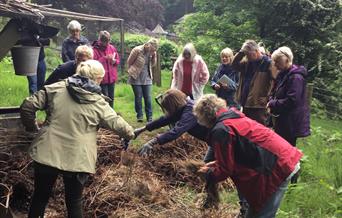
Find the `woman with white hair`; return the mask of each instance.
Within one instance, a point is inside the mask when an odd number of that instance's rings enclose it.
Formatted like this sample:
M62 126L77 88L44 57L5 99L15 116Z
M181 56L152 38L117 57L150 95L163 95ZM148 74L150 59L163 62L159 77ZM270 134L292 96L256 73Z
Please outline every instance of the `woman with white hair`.
M293 53L289 47L280 47L272 53L272 60L278 71L276 78L275 84L272 90L272 95L267 105L268 111L275 116L275 120L274 127L275 131L292 145L296 147L296 141L298 137L305 137L310 135L310 114L307 100L306 83L307 71L304 66L293 65ZM292 178L292 182L296 182L297 176Z
M28 217L33 218L44 217L45 208L58 175L62 175L65 188L65 200L69 217L83 217L82 210L82 193L84 186L89 174L94 174L97 155L96 137L99 126L110 129L116 132L119 136L129 140L134 137L134 130L124 119L117 115L101 95L101 88L99 85L103 78L105 72L101 63L95 60L88 60L80 64L77 68L75 75L65 80L44 87L44 89L25 99L21 106L21 118L27 132L38 132L29 150L29 153L34 162L34 191ZM36 123L36 110L45 110L47 115L46 119L42 127L39 129Z
M200 98L203 94L204 86L208 82L209 76L209 72L206 64L200 55L198 55L194 46L192 43L187 43L184 47L182 54L178 58L174 64L172 72L173 72L173 76L172 81L171 88L180 90L186 94L186 95L191 97L195 101Z
M152 121L152 99L151 95L152 89L152 82L153 78L152 73L152 68L156 63L156 52L158 48L158 40L151 37L145 44L134 47L131 52L127 60L128 66L128 72L129 76L128 83L131 84L134 93L135 101L135 109L138 122L143 122L142 97L144 99L146 118L148 122Z
M62 46L62 54L61 52L63 62L66 62L71 60L75 60L75 51L77 47L81 45L85 45L89 44L89 42L87 38L83 36L81 36L81 24L77 21L75 20L71 20L67 27L69 34L69 36L65 39L64 40Z

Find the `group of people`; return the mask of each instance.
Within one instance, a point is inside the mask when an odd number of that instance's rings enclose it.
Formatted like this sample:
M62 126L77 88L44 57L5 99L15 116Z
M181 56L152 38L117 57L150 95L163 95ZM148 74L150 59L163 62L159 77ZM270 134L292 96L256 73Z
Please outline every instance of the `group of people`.
M93 43L91 48L86 38L80 36L81 26L77 21L71 21L68 27L70 35L63 43L62 55L64 63L56 68L46 81L42 88L24 100L21 106L21 117L26 130L38 133L29 150L30 155L34 161L34 191L29 212L29 218L42 217L58 175L63 175L66 204L69 217L82 217L82 192L88 175L95 173L95 165L97 157L96 134L99 127L111 129L126 140L133 140L146 130L150 131L172 124L169 130L151 139L140 148L138 153L144 157L153 153L153 147L172 141L186 132L208 144L208 150L204 158L204 166L198 171L206 180L206 189L215 189L217 183L230 177L237 187L241 206L240 217L274 217L289 182L296 182L302 154L295 146L297 138L309 135L309 113L305 87L306 68L293 64L293 55L289 47L280 47L272 53L271 58L254 40L247 40L236 55L229 47L221 51L221 63L213 75L210 84L217 94L203 94L204 88L209 80L209 71L203 58L197 54L193 43L186 44L182 52L174 64L171 87L160 98L160 104L165 114L158 119L152 120L152 76L151 67L155 64L158 42L155 38L133 49L127 59L129 77L128 82L132 87L135 98L135 109L137 121L143 122L142 98L144 98L147 125L134 129L120 116L113 110L114 100L114 86L117 79L117 66L120 62L120 58L114 46L110 44L110 34L106 31L100 31L98 40ZM45 110L47 115L44 123L40 128L36 122L36 110ZM208 195L204 207L217 206L217 196ZM273 130L266 126L269 115L274 122Z
M252 40L247 40L235 56L230 48L223 49L221 53L221 63L212 77L210 84L217 94L203 94L203 89L209 78L207 66L190 43L185 46L182 53L176 61L173 68L173 76L171 88L162 95L160 104L165 115L134 131L136 136L147 130L151 131L172 124L169 130L153 138L142 146L138 152L142 155L151 155L154 145L162 145L177 138L186 132L208 144L208 150L203 160L207 164L198 171L206 177L206 190L210 191L203 204L205 208L217 206L218 198L216 184L230 177L236 185L241 205L239 217L275 217L276 213L289 182L296 183L299 174L301 153L296 147L297 138L309 136L310 132L310 117L306 89L306 80L307 72L304 67L293 64L293 53L289 47L281 47L277 49L270 55L266 54L265 49Z

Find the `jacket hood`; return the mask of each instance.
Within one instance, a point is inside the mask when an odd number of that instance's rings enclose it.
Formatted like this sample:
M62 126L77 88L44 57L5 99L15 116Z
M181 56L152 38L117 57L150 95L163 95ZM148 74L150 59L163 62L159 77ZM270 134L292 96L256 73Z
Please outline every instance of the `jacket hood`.
M75 101L80 104L89 104L98 101L101 94L101 87L88 78L80 76L81 75L76 75L69 77L67 80L67 88L68 92L73 99Z
M308 73L305 67L304 66L292 65L291 70L290 68L290 73L295 74L300 74L305 78L307 77Z

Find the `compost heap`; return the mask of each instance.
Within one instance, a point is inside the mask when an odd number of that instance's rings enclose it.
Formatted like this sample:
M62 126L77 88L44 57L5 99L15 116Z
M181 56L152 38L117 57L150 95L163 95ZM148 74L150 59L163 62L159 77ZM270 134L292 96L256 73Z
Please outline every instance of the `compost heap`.
M237 211L237 205L232 203L221 203L217 210L201 210L199 205L204 196L203 190L204 182L183 165L187 162L201 162L207 148L206 144L186 134L171 143L162 146L156 146L151 157L145 158L137 156L135 151L131 147L128 152L123 151L119 138L111 131L101 129L98 134L98 157L96 174L89 177L84 192L84 211L85 217L232 217ZM33 172L32 161L25 151L32 138L24 134L8 131L0 136L0 183L11 190L10 203L12 210L27 214L31 195L33 191ZM46 217L66 217L66 208L64 202L64 191L62 178L58 178L55 188L47 206ZM1 203L5 203L5 194L0 191ZM230 181L225 183L225 188L233 188Z

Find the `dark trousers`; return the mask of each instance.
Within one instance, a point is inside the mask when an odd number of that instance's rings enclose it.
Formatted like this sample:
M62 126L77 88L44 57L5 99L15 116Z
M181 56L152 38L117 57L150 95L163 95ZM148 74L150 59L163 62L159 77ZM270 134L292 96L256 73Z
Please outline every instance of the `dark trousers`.
M63 174L63 179L65 190L65 200L67 208L69 218L83 218L82 205L82 193L88 174L84 173L77 173L62 171L55 168L44 165L35 162L34 175L34 191L30 207L29 212L28 218L33 218L44 217L44 213L50 196L54 185L59 174Z
M38 91L42 89L45 81L46 69L46 64L44 59L43 59L38 62L37 70L37 74L33 76L27 76L29 87L29 94L31 95Z
M112 100L109 103L109 104L113 109L114 107L114 95L115 87L115 83L111 84L103 84L99 85L101 86L102 93L106 96L110 98Z

